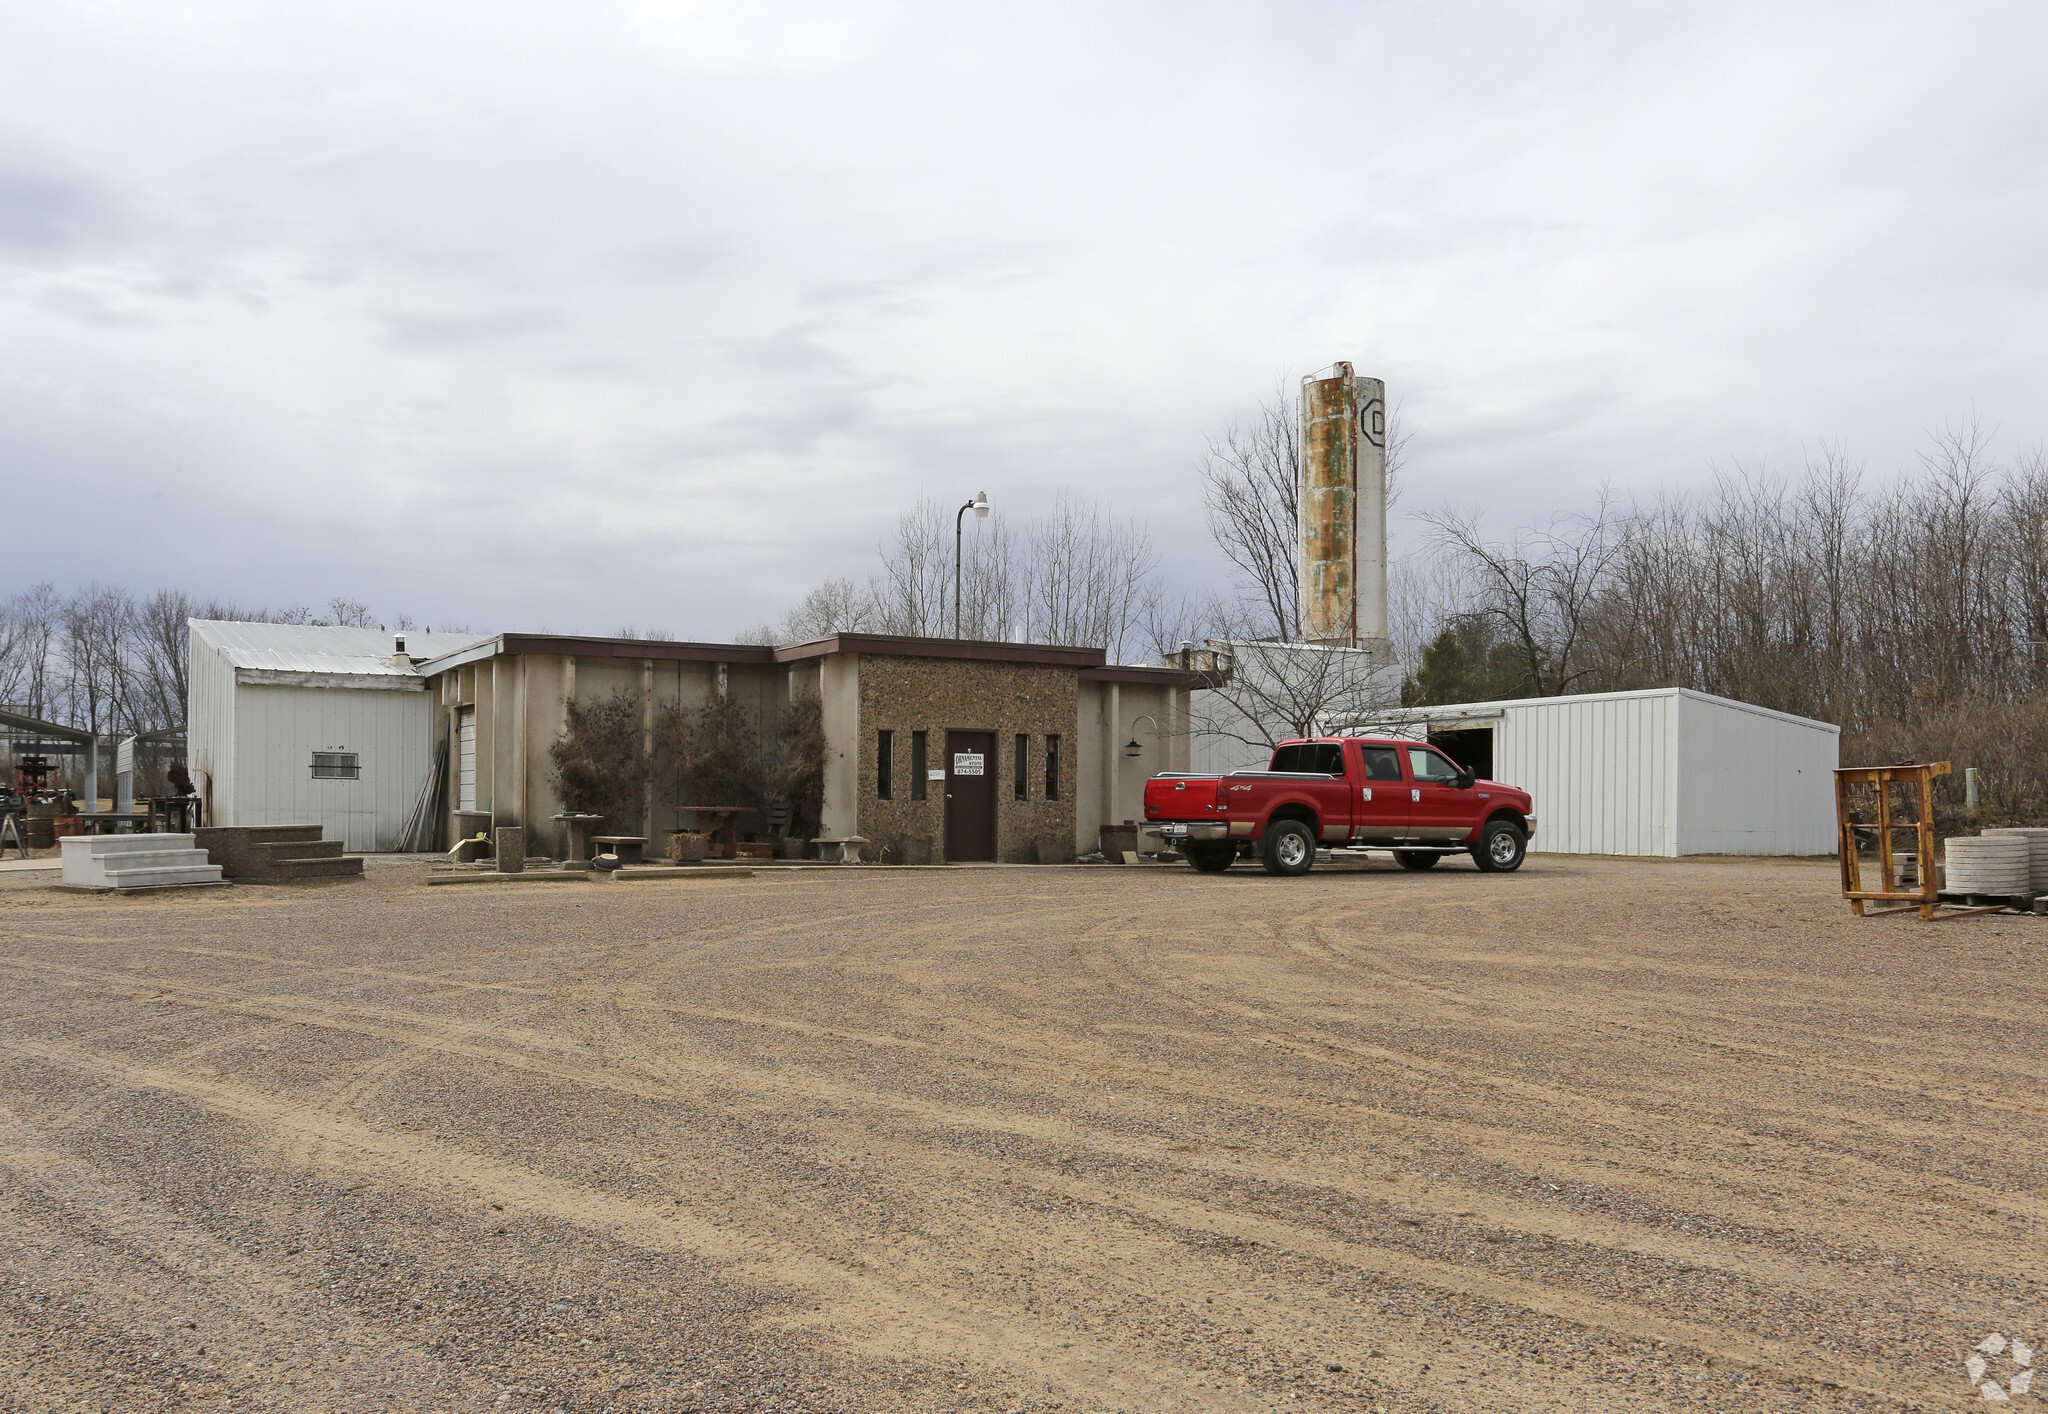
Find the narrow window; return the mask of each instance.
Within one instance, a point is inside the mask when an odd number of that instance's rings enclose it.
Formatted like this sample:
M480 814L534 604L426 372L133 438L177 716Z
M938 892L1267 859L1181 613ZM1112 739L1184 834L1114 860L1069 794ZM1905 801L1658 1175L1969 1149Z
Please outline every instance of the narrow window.
M911 755L911 799L922 800L927 798L927 731L917 730L912 732Z
M311 757L311 777L317 779L360 779L359 754L351 752L316 752Z
M1015 742L1014 799L1021 800L1028 800L1029 756L1029 747L1030 739L1027 734L1016 734Z
M473 813L476 809L476 709L474 705L458 707L456 715L458 771L456 810Z
M893 730L878 730L877 779L877 799L893 799Z
M1056 734L1049 734L1046 739L1045 758L1045 800L1059 800L1060 786L1060 759L1061 737Z

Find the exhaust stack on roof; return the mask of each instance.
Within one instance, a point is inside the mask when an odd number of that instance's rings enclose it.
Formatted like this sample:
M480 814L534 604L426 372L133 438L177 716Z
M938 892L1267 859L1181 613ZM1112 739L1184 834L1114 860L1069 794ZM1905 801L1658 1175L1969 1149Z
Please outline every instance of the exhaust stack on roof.
M1301 475L1298 508L1301 635L1304 641L1374 650L1375 662L1392 662L1388 643L1386 544L1386 429L1384 384L1381 380L1356 377L1351 364L1340 362L1325 374L1304 378L1300 406Z

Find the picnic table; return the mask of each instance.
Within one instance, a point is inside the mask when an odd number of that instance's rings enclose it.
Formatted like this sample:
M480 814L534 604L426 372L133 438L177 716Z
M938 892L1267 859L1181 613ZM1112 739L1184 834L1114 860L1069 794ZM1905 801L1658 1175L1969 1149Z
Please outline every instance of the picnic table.
M707 847L707 857L736 858L738 817L756 807L732 805L684 805L676 807L677 814L692 814L698 818L700 830L707 838L707 843L712 840L717 841L716 851Z

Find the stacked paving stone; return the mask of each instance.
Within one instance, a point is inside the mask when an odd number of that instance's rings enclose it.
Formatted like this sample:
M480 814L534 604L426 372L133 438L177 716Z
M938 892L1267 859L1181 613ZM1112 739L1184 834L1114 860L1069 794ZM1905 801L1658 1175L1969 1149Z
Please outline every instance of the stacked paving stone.
M209 862L206 851L197 848L192 834L77 835L61 839L62 881L65 886L108 891L199 884L219 884L222 879L222 868Z
M1983 830L1983 836L2016 837L2027 839L2030 849L2029 890L2036 893L2048 893L2048 828L2030 827L1999 827Z
M2031 847L2026 839L2018 836L1985 834L1973 837L1957 836L1946 841L1945 889L1951 893L1978 895L2007 896L2028 893L2031 875Z

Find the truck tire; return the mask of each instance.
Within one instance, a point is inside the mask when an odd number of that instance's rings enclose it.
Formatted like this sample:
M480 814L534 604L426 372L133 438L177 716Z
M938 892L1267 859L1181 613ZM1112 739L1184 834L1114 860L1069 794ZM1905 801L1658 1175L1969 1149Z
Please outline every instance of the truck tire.
M1277 875L1297 876L1307 873L1314 865L1317 849L1315 837L1308 826L1297 820L1285 820L1269 825L1262 839L1262 860L1266 872Z
M1526 856L1526 835L1510 821L1496 819L1485 824L1471 853L1478 868L1486 872L1512 872L1520 867Z
M1405 869L1414 870L1424 870L1434 867L1441 856L1437 852L1405 849L1394 851L1396 861Z
M1208 873L1224 872L1230 868L1237 858L1237 847L1235 843L1207 844L1190 843L1185 847L1189 862L1196 871Z

